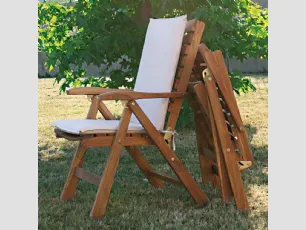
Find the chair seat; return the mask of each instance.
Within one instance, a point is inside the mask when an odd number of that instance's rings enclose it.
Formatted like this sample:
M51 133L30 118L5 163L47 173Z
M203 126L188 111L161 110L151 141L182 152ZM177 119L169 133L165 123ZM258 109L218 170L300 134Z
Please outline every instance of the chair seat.
M52 122L51 125L54 126L60 130L67 133L77 135L95 134L110 133L115 133L118 129L120 120L98 120L84 119L82 120L61 120ZM141 133L145 132L145 131L141 125L136 123L130 122L128 129L128 132L133 133L133 132L137 133Z

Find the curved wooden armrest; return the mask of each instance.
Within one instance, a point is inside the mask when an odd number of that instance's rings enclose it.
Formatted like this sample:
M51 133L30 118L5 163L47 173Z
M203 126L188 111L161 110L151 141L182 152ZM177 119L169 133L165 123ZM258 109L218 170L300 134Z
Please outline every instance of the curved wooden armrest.
M129 89L112 89L108 88L94 87L79 87L77 88L72 88L68 90L67 89L67 94L70 95L97 95L109 92L117 91L122 92L128 91L129 92L133 90Z
M142 92L128 91L115 91L111 92L108 92L101 94L98 96L98 100L127 100L144 99L163 98L181 98L187 95L187 93L185 92L178 92L154 93Z

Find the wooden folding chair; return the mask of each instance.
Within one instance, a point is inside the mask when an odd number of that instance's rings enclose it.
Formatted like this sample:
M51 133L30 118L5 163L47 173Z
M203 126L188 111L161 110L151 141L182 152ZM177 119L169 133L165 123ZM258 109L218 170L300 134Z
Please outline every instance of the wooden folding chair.
M197 204L205 204L209 201L205 194L185 168L170 146L182 104L186 91L204 29L204 23L196 20L186 21L186 16L172 19L151 19L148 29L141 61L134 91L129 90L107 89L93 87L69 89L67 95L87 95L92 96L91 105L86 120L70 120L54 122L56 137L79 141L79 145L75 153L60 200L68 200L73 198L78 180L82 179L90 183L98 185L98 189L93 207L91 211L91 217L95 218L104 217L108 200L118 165L122 148L125 147L143 173L154 187L162 187L165 181L184 186ZM112 146L102 177L89 173L82 168L84 155L88 147L97 147L100 146ZM177 179L163 174L154 170L144 158L137 146L147 146L155 144L176 175ZM120 122L116 120L103 102L107 100L120 100L124 102L124 108ZM174 53L175 58L171 68L165 68L162 77L151 72L159 70L162 65L166 65L172 57L171 48L177 49ZM102 114L105 120L95 120L98 111ZM167 81L167 87L154 87L160 79L159 85L163 86L163 82ZM167 46L158 49L158 43L167 42ZM180 35L178 39L171 40L174 33ZM156 117L150 113L163 111ZM183 30L174 29L183 23ZM169 114L166 124L164 125L167 110ZM154 104L149 104L150 100L154 100ZM173 24L170 20L176 20ZM155 78L151 82L150 77ZM148 37L153 34L153 38ZM156 29L160 26L161 30Z
M221 51L211 52L203 43L199 47L192 75L188 87L188 100L193 112L196 125L196 134L203 184L211 182L216 187L221 189L223 201L227 201L234 195L237 208L243 210L249 209L247 198L244 189L243 183L240 172L251 166L254 160L240 114L223 56Z

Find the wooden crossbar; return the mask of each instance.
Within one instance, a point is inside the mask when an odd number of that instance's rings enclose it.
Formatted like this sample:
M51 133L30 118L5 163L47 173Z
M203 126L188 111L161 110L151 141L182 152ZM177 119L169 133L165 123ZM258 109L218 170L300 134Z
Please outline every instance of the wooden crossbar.
M91 184L99 185L101 178L100 176L93 174L88 172L82 168L77 167L74 172L74 175L81 179L85 180L86 181Z
M177 179L169 176L163 173L152 170L148 172L149 174L150 175L154 177L158 178L164 181L165 181L178 185L183 186L183 185L180 180Z

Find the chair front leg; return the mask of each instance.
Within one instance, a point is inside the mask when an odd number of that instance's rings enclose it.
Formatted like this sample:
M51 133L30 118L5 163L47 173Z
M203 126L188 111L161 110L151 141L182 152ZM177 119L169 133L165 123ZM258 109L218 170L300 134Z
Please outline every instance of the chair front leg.
M131 110L127 107L123 110L123 114L119 126L118 130L114 139L108 159L102 176L96 196L94 204L90 214L92 218L100 218L104 216L110 193L119 162L120 158L120 153L123 147L122 143L126 135L131 116Z
M68 175L63 189L61 195L61 200L69 200L73 198L79 178L78 177L74 175L75 169L78 167L82 167L85 153L87 149L88 148L82 145L82 141L80 141L79 145L74 155L74 156Z
M141 152L138 148L134 147L125 146L126 149L131 156L135 161L137 165L144 174L152 186L157 187L164 187L164 181L161 180L157 178L155 178L149 175L147 172L151 171L152 169L151 165L147 162L141 153ZM106 120L115 120L115 118L113 114L109 111L105 104L101 101L99 103L98 109L102 115Z

